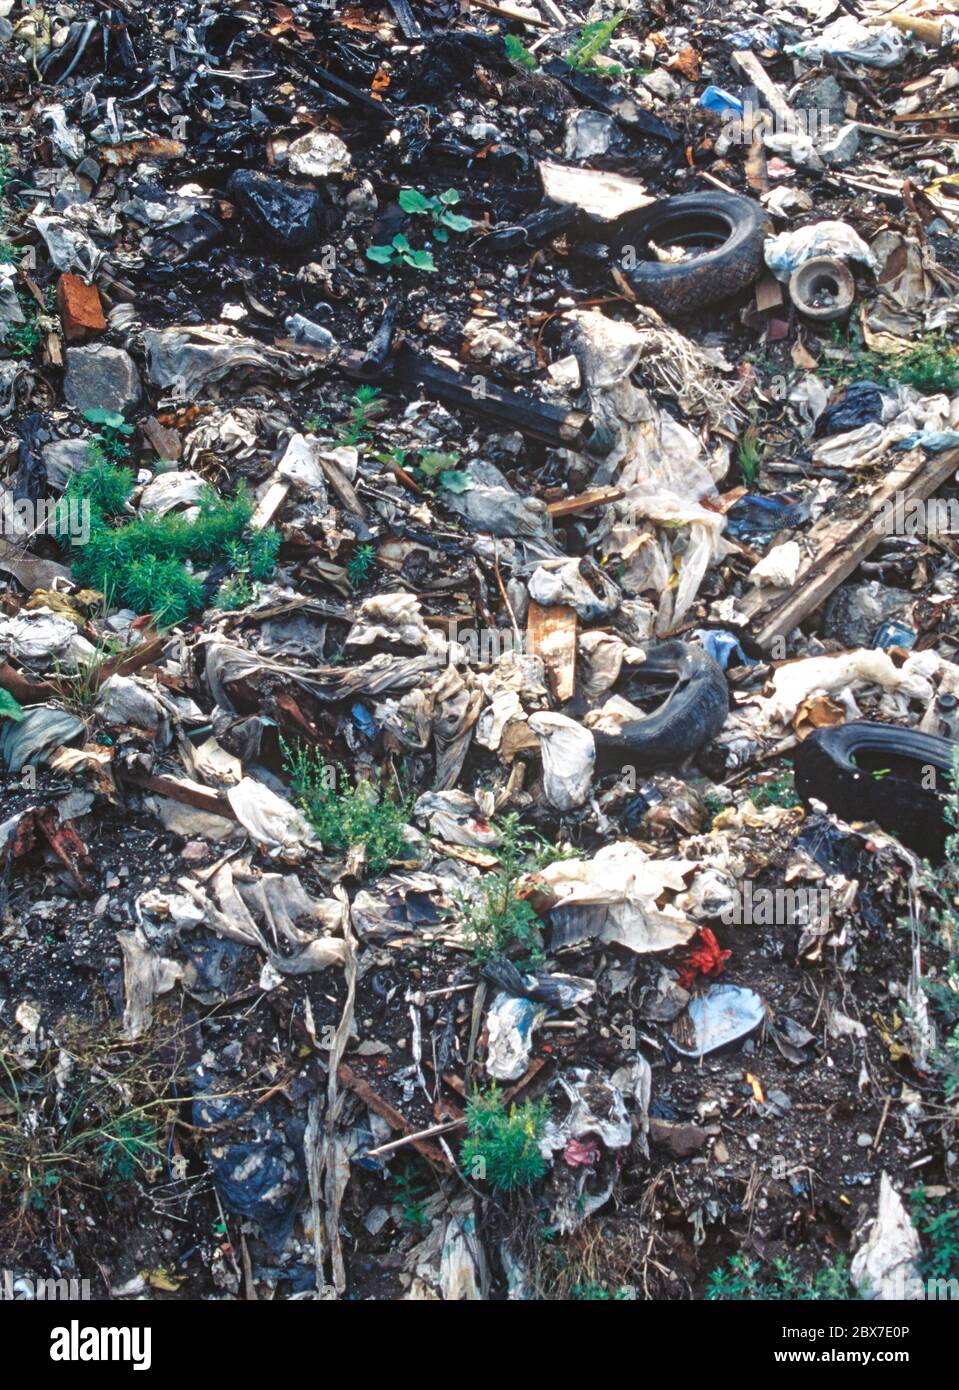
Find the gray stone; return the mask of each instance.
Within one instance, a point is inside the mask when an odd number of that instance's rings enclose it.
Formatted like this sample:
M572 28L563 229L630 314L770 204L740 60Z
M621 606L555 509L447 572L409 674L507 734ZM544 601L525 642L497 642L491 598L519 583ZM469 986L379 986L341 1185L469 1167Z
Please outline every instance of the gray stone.
M837 126L845 120L845 100L843 92L836 78L832 74L803 84L793 103L795 111L816 112L819 130L825 125Z
M88 346L67 348L66 353L66 371L64 381L64 391L66 402L78 410L102 409L121 412L139 401L141 393L140 378L135 364L128 353L120 349L95 344Z
M857 154L859 147L859 136L857 123L851 122L844 125L827 141L819 145L819 153L822 159L829 165L841 165L850 162Z
M50 485L57 490L64 490L73 473L80 471L85 467L88 442L86 438L58 440L42 448L42 456Z

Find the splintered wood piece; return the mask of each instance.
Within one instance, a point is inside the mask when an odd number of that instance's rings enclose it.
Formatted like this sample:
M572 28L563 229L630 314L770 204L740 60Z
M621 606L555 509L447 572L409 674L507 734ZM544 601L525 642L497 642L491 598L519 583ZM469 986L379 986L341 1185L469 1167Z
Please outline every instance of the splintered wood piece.
M839 520L824 518L806 536L805 541L812 549L812 556L802 564L795 582L788 591L759 588L742 603L743 619L759 646L767 648L775 637L784 636L794 629L835 590L876 546L884 534L880 519L882 509L901 498L904 503L927 498L939 489L959 466L959 449L952 449L930 459L919 451L891 469L882 482L864 501L856 516Z
M547 511L552 518L562 517L588 510L596 506L605 505L622 497L624 493L622 488L614 487L601 487L579 495L561 499L547 504Z
M543 661L552 692L557 702L564 703L573 697L575 685L577 629L577 617L575 611L565 606L543 607L531 599L527 619L527 649L530 655L539 655Z

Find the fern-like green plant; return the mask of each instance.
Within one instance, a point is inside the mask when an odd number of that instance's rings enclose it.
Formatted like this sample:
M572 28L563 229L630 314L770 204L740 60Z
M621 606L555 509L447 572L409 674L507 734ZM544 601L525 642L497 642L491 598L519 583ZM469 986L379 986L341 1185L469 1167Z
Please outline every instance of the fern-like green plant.
M107 460L98 445L90 445L87 468L72 477L65 492L64 516L81 504L89 508L90 526L87 541L73 547L72 562L74 577L84 585L109 593L114 601L137 612L153 614L157 624L175 624L203 607L204 585L197 571L225 559L257 580L270 577L281 538L273 528L258 532L247 531L254 503L242 485L233 498L221 499L211 488L200 498L195 519L176 513L123 516L133 485L132 472ZM64 521L61 540L67 535Z
M546 1099L536 1103L528 1101L521 1106L511 1105L508 1112L494 1084L487 1093L475 1092L466 1105L467 1136L460 1153L460 1165L474 1180L484 1181L496 1191L511 1192L533 1186L546 1172L548 1165L539 1148L549 1115Z

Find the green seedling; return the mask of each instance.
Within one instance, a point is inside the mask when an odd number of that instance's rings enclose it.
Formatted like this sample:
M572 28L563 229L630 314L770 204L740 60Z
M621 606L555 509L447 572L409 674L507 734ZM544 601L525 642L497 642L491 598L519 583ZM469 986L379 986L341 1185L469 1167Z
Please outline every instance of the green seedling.
M443 244L448 241L450 231L461 233L471 230L473 226L472 220L452 210L460 200L460 194L454 189L448 189L436 198L427 197L414 188L406 188L400 192L398 201L404 211L415 216L425 216L431 218L433 239Z
M518 37L507 33L504 37L504 44L507 56L514 63L530 71L534 71L538 66L537 60Z
M613 15L610 19L598 21L584 25L579 38L565 57L564 61L575 70L583 72L593 70L595 58L606 49L619 25L626 17L627 11L622 11Z
M89 423L101 427L94 438L102 454L110 460L117 461L125 459L129 451L128 438L134 434L134 426L126 422L123 415L117 412L96 408L83 411L84 417Z
M366 257L377 264L392 265L399 264L415 269L431 273L437 270L431 253L426 250L413 248L406 236L398 233L388 245L374 245L367 248Z
M376 551L374 546L370 544L363 544L356 549L347 564L346 571L349 582L355 588L359 588L367 579L372 568L376 561Z

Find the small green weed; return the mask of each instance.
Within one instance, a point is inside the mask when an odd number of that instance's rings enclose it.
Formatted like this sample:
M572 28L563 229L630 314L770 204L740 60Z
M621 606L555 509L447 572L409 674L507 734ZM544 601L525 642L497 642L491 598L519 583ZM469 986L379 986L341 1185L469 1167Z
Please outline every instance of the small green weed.
M517 897L515 891L518 881L528 870L526 861L532 856L531 869L542 868L551 857L565 857L565 851L558 851L541 840L524 834L518 814L512 813L504 818L499 827L501 842L498 852L499 869L486 873L480 880L478 897L474 900L461 895L457 898L457 908L462 919L465 936L479 961L514 952L528 955L532 962L544 960L540 919L528 902Z
M434 273L437 269L431 252L413 247L405 235L397 233L388 244L369 246L366 250L366 257L375 263L392 266L397 264L413 269Z
M504 36L504 44L507 56L514 63L530 71L536 70L538 66L537 60L520 39L514 35L508 34Z
M325 849L341 853L358 844L365 847L368 872L373 877L380 875L395 861L404 858L407 848L404 832L408 809L377 795L368 782L353 787L345 770L325 763L318 749L300 743L294 747L282 742L284 765L296 801L316 831Z
M528 1101L521 1106L512 1105L507 1111L494 1084L487 1093L475 1092L467 1103L467 1136L460 1152L460 1165L474 1180L487 1182L495 1191L508 1192L531 1187L545 1174L548 1165L539 1148L549 1115L546 1099L536 1103Z
M619 25L626 17L627 11L622 11L615 14L609 19L586 24L582 30L579 38L565 57L565 62L577 71L586 72L593 68L595 58L605 50Z
M758 436L758 431L755 424L750 424L745 430L737 450L736 463L745 482L750 486L754 485L758 478L764 447Z
M253 579L266 579L272 571L281 537L274 529L249 534L247 530L254 504L243 486L232 499L222 499L211 489L200 499L197 516L192 521L177 513L139 515L113 524L121 515L133 486L133 474L104 458L98 444L92 444L89 467L71 478L64 495L68 508L72 498L90 504L90 532L86 545L76 547L72 560L74 577L85 585L111 594L117 603L142 614L152 613L157 624L175 624L204 606L204 585L194 567L207 567L219 560L231 559L235 569L245 565Z
M364 544L357 547L347 563L346 571L348 580L354 588L358 588L368 579L370 572L376 561L376 550L372 544Z
M127 456L129 451L128 438L134 434L134 426L127 423L122 413L101 409L88 409L83 412L85 419L91 424L101 426L95 438L100 455L114 462L123 461Z
M922 1244L918 1267L920 1277L924 1279L959 1279L959 1210L954 1203L946 1205L947 1199L931 1197L921 1185L909 1194L910 1213L914 1225L920 1235Z
M398 200L401 208L411 215L429 217L431 221L431 236L441 244L448 241L450 232L463 233L472 229L473 223L471 219L453 211L461 196L457 190L450 188L435 198L427 197L414 188L401 189Z
M750 1262L743 1254L730 1257L726 1266L717 1269L709 1276L706 1301L858 1301L860 1296L851 1281L848 1264L844 1256L837 1256L834 1263L826 1264L811 1279L800 1273L790 1257L772 1261L770 1279L763 1283L760 1262Z

